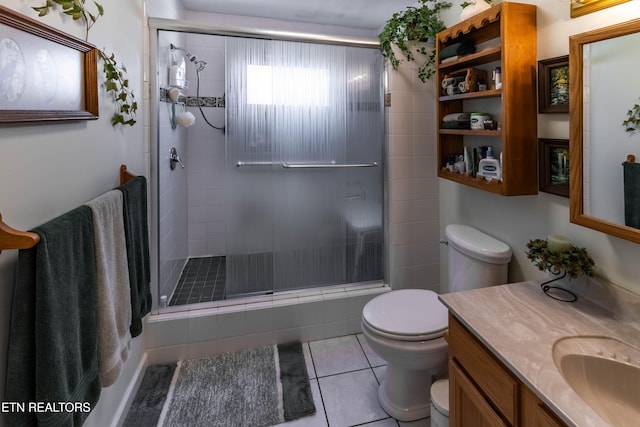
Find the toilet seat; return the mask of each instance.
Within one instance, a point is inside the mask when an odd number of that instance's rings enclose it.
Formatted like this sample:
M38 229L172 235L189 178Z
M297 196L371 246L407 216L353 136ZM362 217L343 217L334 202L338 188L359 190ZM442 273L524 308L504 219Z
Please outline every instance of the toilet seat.
M406 289L388 292L373 299L364 306L362 318L364 324L375 333L383 337L403 341L423 341L437 339L442 337L447 328L448 312L445 306L439 301L436 293L430 290Z

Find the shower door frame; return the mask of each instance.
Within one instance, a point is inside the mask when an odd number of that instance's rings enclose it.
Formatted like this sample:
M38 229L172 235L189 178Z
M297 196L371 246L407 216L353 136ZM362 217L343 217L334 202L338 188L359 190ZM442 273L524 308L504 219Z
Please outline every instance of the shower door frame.
M152 313L156 314L160 313L159 301L160 229L159 164L161 157L159 150L159 112L160 104L159 57L158 36L160 31L170 31L196 34L244 37L326 44L368 48L380 48L378 39L306 33L290 31L268 30L240 27L223 27L195 21L182 21L160 18L148 18L149 32L149 80L150 102L150 128L149 132L150 150L150 204L150 235L151 291L153 299ZM379 166L383 168L383 264L383 282L389 284L390 264L389 231L389 204L388 185L389 177L387 165L389 160L388 137L386 130L387 121L382 96L381 103L384 134L382 148L382 162ZM384 85L387 81L386 75L383 79ZM386 62L383 72L387 73ZM220 301L210 303L214 306ZM387 91L386 85L382 91ZM169 311L184 311L181 309Z

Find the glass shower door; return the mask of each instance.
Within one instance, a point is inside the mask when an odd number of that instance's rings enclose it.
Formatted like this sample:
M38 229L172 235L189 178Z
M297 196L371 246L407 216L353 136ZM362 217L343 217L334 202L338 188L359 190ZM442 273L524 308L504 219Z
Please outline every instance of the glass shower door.
M381 100L381 60L379 50L281 41L227 38L227 297L382 278L382 220L383 204L382 145L384 133Z

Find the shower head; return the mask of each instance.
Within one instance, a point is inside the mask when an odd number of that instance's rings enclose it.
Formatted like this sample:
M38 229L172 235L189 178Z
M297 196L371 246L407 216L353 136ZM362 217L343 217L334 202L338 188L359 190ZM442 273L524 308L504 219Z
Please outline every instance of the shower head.
M185 49L174 45L175 44L170 44L170 49L172 50L176 50L184 52L184 54L185 58L189 60L189 62L193 63L195 68L198 72L204 70L207 64L205 61L200 60L199 61L195 55L193 55Z

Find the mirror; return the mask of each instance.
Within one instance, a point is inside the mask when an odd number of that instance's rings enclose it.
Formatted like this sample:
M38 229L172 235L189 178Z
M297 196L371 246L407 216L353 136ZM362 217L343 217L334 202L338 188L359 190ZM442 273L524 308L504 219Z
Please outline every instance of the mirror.
M629 169L629 164L623 165L630 153L640 160L640 133L627 132L621 123L627 118L627 111L640 102L640 80L637 75L640 64L637 48L640 44L640 19L631 21L571 36L569 61L570 73L570 221L577 224L615 236L640 243L640 224L625 218L625 205L628 213L633 212L637 217L640 206L638 185L640 176L633 187L628 177L622 178ZM640 163L631 168L640 172ZM635 190L635 201L629 196ZM625 180L627 186L625 195Z

